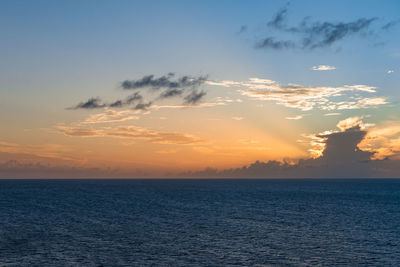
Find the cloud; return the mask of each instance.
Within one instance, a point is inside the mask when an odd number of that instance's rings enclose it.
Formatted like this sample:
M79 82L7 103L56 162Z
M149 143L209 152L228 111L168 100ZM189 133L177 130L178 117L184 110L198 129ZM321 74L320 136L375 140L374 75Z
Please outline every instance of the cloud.
M56 126L57 130L67 136L78 137L93 137L102 136L102 131L96 129L88 128L77 128L62 126Z
M295 84L282 85L272 80L256 78L251 78L245 82L225 81L208 83L210 85L228 87L235 87L242 88L238 91L243 95L260 100L277 102L277 104L292 108L296 108L305 111L314 109L329 110L362 109L376 107L387 103L386 99L382 97L364 97L358 94L375 93L377 87L365 85L345 85L337 87L329 86L306 86ZM348 94L356 94L356 97L349 97Z
M237 33L239 35L246 32L248 27L246 26L248 25L242 25Z
M324 116L337 116L342 114L340 113L328 113L324 114Z
M109 109L104 112L96 114L91 115L80 124L87 124L108 123L121 122L123 121L140 119L137 115L140 111L134 111L130 110L118 111Z
M303 118L303 115L298 115L296 116L287 117L284 119L293 120L299 120Z
M239 121L245 119L243 117L235 116L237 117L232 117L233 120L235 120Z
M102 103L100 98L89 98L87 101L79 103L79 104L72 108L68 108L71 109L93 109L102 108L106 107L106 104Z
M396 121L386 122L382 125L373 127L370 128L364 140L359 144L360 148L366 151L371 151L375 152L373 157L376 159L386 159L384 158L400 159L400 122Z
M80 103L74 107L67 109L97 109L109 107L114 108L119 108L130 105L136 102L142 102L143 98L143 96L138 92L136 92L132 95L127 97L126 99L122 100L118 100L113 102L109 104L105 103L102 102L100 98L89 98L89 100Z
M118 100L110 104L109 107L110 107L114 108L119 107L117 108L125 106L130 105L133 103L138 102L142 102L143 98L143 97L139 92L135 92L135 93L129 96L124 100Z
M67 161L78 161L78 159L71 155L72 149L66 146L58 144L51 143L37 144L22 144L12 143L0 141L0 153L6 153L9 155L5 158L9 158L13 156L17 156L20 158L24 158L40 160Z
M312 70L319 71L326 71L335 70L336 68L337 67L326 65L317 65L319 66L314 66L313 65Z
M296 26L288 26L287 21L288 7L286 6L278 11L267 24L269 31L267 31L271 34L271 30L275 30L279 34L290 34L292 38L288 39L277 39L270 35L263 38L256 43L256 48L261 49L273 49L277 50L286 49L306 49L310 50L327 47L339 42L348 37L369 33L367 31L378 18L360 18L356 20L348 22L334 22L320 21L310 22L310 17L306 17ZM382 27L382 29L390 28L392 24L388 24Z
M329 131L311 136L319 140L323 146L322 152L317 158L301 159L297 162L285 161L281 162L272 160L267 162L257 161L247 165L237 168L221 170L210 168L198 171L192 171L181 173L180 177L199 177L216 178L220 177L245 178L336 178L398 177L400 173L400 161L387 159L381 160L374 159L374 155L378 152L373 150L363 150L362 143L367 140L369 131L362 122L360 117L354 117L338 123L339 130ZM400 135L400 126L395 129L391 128L386 128L389 135L396 133ZM400 150L400 138L397 138L395 144L399 152Z
M70 177L79 178L107 178L111 177L118 178L131 178L135 177L139 178L148 177L152 177L150 174L139 169L135 169L126 171L116 168L111 168L104 166L100 168L96 168L79 164L72 164L69 162L53 162L43 161L36 158L27 160L13 159L2 162L0 162L0 178L37 178L43 179L44 178L72 178Z
M395 20L397 21L391 21L387 23L380 28L383 30L388 30L392 28L400 22L400 20Z
M388 70L387 73L389 74L394 73L394 70Z
M320 157L323 153L326 146L326 140L330 135L335 134L346 131L350 129L354 129L356 128L360 130L360 131L364 131L374 125L370 123L364 123L362 120L368 116L352 116L354 117L349 117L338 122L336 126L339 130L329 130L318 134L306 135L303 136L311 140L310 143L311 149L308 150L313 158Z
M177 96L181 96L183 94L184 90L182 89L177 89L175 88L171 89L172 88L168 89L160 94L160 99L163 99Z
M270 27L278 28L279 29L284 28L284 23L286 19L286 16L288 12L288 8L287 6L283 8L282 8L275 14L273 19L266 24Z
M147 110L150 106L151 108L152 102L149 102L147 103L138 103L134 108L134 110Z
M385 98L381 97L377 97L373 98L364 98L353 101L344 101L333 103L335 102L330 102L326 105L323 107L321 107L321 109L326 110L343 110L362 109L376 107L380 105L384 105L388 103Z
M202 98L206 95L206 92L204 91L199 91L195 90L191 92L191 93L184 97L184 104L190 105L194 105L200 102Z
M155 79L153 75L148 75L136 80L126 80L121 83L121 87L125 90L152 89L149 91L156 91L162 88L166 89L158 97L150 101L145 102L140 90L122 100L120 99L108 104L101 101L100 98L90 98L87 102L82 102L75 106L67 109L82 109L113 108L120 108L132 105L134 110L147 110L157 101L174 97L182 97L185 105L197 105L206 94L204 90L198 91L197 89L199 86L207 82L207 76L192 77L190 76L183 76L174 80L175 73L170 73ZM183 94L188 91L188 93L183 97Z
M271 37L267 37L261 41L257 42L255 47L261 49L273 49L278 50L287 49L296 48L296 44L292 41L288 40L275 40L275 39Z
M65 126L59 126L55 128L60 132L67 136L76 137L114 137L119 138L140 139L147 140L148 142L160 144L171 144L182 145L203 143L204 140L188 134L177 133L173 132L165 132L150 130L145 128L133 126L108 127L92 128L73 127Z
M145 76L140 79L136 80L126 80L121 83L121 87L126 90L134 90L146 88L157 90L161 88L175 89L179 88L183 88L196 87L202 84L207 80L207 76L193 77L188 76L184 76L174 80L173 79L175 75L174 73L169 73L168 75L162 76L158 78L154 78L154 75L149 75Z

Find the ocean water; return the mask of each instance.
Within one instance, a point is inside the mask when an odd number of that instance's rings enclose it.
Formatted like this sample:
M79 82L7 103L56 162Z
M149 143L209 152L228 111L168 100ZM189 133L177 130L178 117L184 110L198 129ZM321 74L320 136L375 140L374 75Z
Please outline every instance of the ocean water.
M366 179L350 180L241 180L0 180L0 266L150 266L272 266L276 265L299 266L319 265L324 266L400 266L400 180Z

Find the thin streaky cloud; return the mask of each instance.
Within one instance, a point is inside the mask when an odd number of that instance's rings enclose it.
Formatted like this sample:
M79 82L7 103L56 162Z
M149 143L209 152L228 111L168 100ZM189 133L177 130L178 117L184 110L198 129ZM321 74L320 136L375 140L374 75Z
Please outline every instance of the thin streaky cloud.
M243 82L230 81L212 82L212 86L233 87L239 88L239 93L257 100L272 101L280 105L292 108L296 108L304 111L316 109L325 110L363 109L375 107L387 104L386 98L380 97L363 97L365 96L352 97L361 93L366 94L371 94L376 92L377 87L366 85L345 85L337 87L331 86L306 86L295 84L282 85L272 80L256 78L251 78L247 81Z
M312 70L319 71L326 71L335 70L336 68L335 66L325 65L317 65L319 66L314 66L313 65Z

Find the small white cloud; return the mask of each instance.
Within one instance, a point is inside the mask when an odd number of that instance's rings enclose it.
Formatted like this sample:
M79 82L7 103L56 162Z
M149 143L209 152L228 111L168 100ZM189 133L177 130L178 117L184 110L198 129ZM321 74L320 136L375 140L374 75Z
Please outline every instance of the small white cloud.
M291 120L299 120L303 118L303 115L296 115L298 116L286 117L286 119Z
M314 66L313 65L312 70L319 71L326 71L335 70L336 68L337 67L326 65L317 65L319 66Z
M394 70L388 70L387 73L390 74L394 72Z
M342 114L340 113L328 113L324 114L324 116L337 116Z
M237 120L238 121L243 120L243 117L232 117L233 120Z

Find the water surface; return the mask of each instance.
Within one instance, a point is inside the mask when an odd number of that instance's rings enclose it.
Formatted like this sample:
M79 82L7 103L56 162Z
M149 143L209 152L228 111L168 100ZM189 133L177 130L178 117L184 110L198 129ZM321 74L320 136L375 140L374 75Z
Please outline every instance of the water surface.
M215 266L238 265L313 265L330 266L345 265L352 266L363 265L400 266L400 180L244 180L0 180L0 265L83 265L87 266L156 265L186 266L191 265Z

